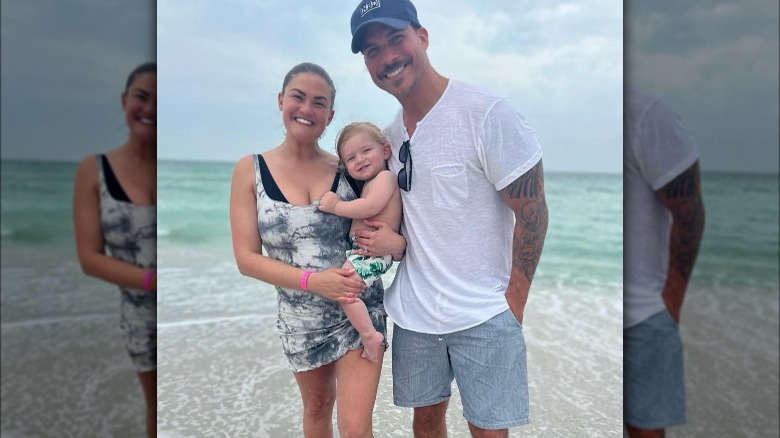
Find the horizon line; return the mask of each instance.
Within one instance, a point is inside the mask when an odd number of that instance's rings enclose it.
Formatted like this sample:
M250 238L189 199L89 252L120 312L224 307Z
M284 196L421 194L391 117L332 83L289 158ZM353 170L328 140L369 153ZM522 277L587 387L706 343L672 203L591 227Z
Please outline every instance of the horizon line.
M44 164L77 164L84 158L81 157L75 160L51 158L16 158L0 157L1 162L39 163ZM189 163L196 164L235 164L238 160L201 159L181 158L157 158L158 163L176 163L185 164ZM719 169L701 169L702 173L718 173L741 174L770 175L780 175L780 169L769 170L749 169ZM593 169L547 169L546 167L545 171L550 173L591 174L618 175L622 174L622 171L616 171Z

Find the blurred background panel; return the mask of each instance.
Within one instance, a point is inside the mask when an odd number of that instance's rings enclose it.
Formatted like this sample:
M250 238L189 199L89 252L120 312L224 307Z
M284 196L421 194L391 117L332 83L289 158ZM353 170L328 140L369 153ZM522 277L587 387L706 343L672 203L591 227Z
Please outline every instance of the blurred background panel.
M38 437L89 436L142 437L145 429L143 395L124 347L119 326L119 292L117 287L83 274L76 257L71 207L76 164L87 155L109 151L125 142L129 134L120 102L127 76L138 64L155 59L155 1L28 0L24 1L2 0L1 96L2 254L1 292L2 358L2 411L0 433L3 437Z
M699 147L703 197L706 214L704 235L682 311L680 328L684 344L688 424L668 429L668 437L778 436L778 296L780 288L778 237L778 118L778 1L768 0L709 1L629 1L625 3L626 84L664 100L683 120Z

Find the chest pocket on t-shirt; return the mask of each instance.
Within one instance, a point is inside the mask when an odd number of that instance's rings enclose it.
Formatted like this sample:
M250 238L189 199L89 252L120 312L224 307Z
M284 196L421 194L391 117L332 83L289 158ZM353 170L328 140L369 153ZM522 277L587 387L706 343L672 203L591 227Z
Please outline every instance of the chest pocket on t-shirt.
M432 168L432 188L434 204L436 207L449 209L456 208L465 204L468 199L468 179L464 165L456 164L448 164L439 166Z

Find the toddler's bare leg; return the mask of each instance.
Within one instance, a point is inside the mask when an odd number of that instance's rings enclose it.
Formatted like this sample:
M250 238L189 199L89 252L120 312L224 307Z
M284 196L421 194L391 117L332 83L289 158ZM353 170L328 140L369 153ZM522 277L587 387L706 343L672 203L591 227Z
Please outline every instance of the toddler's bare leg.
M367 308L362 300L358 299L355 303L341 304L349 320L361 336L364 348L361 356L373 362L378 362L380 357L379 353L383 350L384 336L375 329L368 314ZM353 267L348 260L343 267L348 268ZM362 281L363 281L356 272L353 276Z

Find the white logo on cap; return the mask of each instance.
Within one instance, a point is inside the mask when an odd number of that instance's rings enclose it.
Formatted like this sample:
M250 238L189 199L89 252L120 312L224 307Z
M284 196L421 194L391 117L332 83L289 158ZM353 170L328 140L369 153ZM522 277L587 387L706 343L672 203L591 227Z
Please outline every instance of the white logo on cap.
M380 0L370 0L364 4L361 8L361 17L362 17L370 11L376 8L380 8Z

